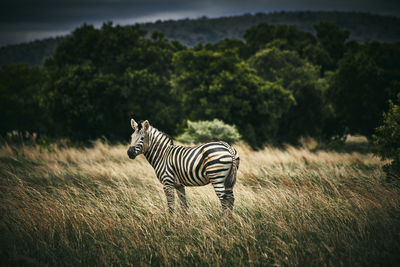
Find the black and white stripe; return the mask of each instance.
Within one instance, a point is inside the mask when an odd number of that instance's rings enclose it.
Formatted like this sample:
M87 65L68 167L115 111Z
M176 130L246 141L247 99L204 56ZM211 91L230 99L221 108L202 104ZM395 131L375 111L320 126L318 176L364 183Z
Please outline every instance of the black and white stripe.
M158 178L164 187L170 211L173 212L174 208L174 193L173 189L177 189L181 204L183 208L187 209L184 186L202 186L211 183L218 197L221 201L223 210L232 210L234 201L233 188L235 183L237 170L239 166L239 158L236 150L224 141L212 142L193 147L187 147L174 145L172 138L166 134L149 125L147 121L137 124L132 119L132 126L136 132L132 136L132 142L128 152L129 158L134 158L139 154L143 153L147 160L153 167Z

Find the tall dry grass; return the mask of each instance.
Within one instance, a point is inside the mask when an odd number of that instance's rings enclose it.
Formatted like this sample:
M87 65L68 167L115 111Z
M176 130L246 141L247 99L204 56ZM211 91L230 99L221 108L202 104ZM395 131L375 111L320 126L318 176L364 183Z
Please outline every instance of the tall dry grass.
M1 257L3 265L107 265L147 266L152 265L209 265L216 266L235 265L286 265L290 266L335 265L395 265L400 263L400 203L399 190L395 185L386 183L380 159L370 154L323 152L311 152L307 149L288 147L284 150L268 147L256 153L243 144L237 147L241 160L235 192L236 199L233 218L221 218L220 204L211 186L188 188L187 193L190 208L188 216L179 211L173 216L168 215L164 193L151 167L142 156L133 161L128 159L125 145L113 146L97 141L92 148L41 149L37 147L20 147L4 146L0 148L0 212Z

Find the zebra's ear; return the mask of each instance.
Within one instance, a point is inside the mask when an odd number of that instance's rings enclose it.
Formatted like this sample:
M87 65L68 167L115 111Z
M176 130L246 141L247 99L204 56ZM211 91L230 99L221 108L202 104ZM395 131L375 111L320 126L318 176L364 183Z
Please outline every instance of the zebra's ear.
M136 131L136 129L138 125L134 119L131 119L131 125L134 131L135 129Z
M146 131L148 131L150 126L149 122L147 121L149 120L145 120L142 124L143 129Z

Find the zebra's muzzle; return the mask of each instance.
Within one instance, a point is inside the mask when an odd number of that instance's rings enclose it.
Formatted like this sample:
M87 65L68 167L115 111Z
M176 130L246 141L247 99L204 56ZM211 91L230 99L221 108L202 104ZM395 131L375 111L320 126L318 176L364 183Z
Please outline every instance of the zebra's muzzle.
M134 148L132 147L130 147L127 152L128 155L130 159L135 159L136 155L137 156Z

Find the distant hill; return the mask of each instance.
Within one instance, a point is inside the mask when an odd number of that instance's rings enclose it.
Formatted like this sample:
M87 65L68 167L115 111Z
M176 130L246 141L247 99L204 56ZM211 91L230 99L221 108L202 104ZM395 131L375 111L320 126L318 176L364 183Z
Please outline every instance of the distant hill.
M296 12L286 12L247 14L239 16L212 18L203 17L196 19L190 19L159 21L141 24L141 26L150 32L157 30L165 34L168 39L177 40L189 46L192 46L199 42L203 43L214 42L226 38L238 38L242 39L245 31L252 26L264 22L272 24L289 24L297 26L300 30L314 32L312 25L324 21L329 21L351 32L350 39L356 40L362 42L374 40L389 42L400 41L400 18L396 17L376 15L366 13L350 12L301 11ZM0 48L0 65L19 63L26 63L30 65L41 65L46 57L50 56L59 42L64 39L63 38L50 38L32 42L15 45L11 45Z
M15 64L24 63L32 66L37 65L42 65L46 57L51 56L56 47L56 45L64 39L64 37L59 37L55 38L48 38L41 40L13 45L5 46L0 48L0 65Z
M361 42L373 40L392 42L400 40L400 18L363 13L351 12L327 12L299 11L295 12L257 13L253 15L247 14L239 16L215 18L184 19L175 21L171 20L143 24L144 28L150 31L158 30L164 33L167 38L178 40L188 45L193 45L199 42L215 42L224 38L238 38L242 39L244 31L254 25L264 22L272 24L288 24L297 26L302 31L315 32L311 25L324 21L328 21L337 25L341 28L349 30L351 34L350 38Z

